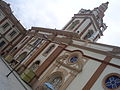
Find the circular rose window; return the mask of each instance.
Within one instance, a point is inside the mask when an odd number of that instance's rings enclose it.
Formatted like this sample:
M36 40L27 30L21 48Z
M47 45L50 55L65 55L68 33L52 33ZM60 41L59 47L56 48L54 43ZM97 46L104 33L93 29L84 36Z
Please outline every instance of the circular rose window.
M116 75L112 75L107 77L106 76L105 82L104 80L105 86L106 88L111 89L116 89L120 88L120 76Z
M70 58L70 62L73 63L77 62L78 58L77 56L74 56Z

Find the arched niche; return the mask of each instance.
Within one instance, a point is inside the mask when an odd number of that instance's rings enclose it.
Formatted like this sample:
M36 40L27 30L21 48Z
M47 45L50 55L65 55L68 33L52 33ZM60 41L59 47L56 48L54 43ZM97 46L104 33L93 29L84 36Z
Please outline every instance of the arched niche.
M36 71L38 67L40 64L40 60L36 60L38 61L33 62L31 66L29 68L30 70L35 71Z
M59 90L59 89L61 86L64 80L64 77L62 72L58 71L51 74L51 75L47 77L45 81L42 85L41 87L45 89L42 90Z
M22 61L26 58L27 54L26 50L25 52L24 52L18 56L17 61Z

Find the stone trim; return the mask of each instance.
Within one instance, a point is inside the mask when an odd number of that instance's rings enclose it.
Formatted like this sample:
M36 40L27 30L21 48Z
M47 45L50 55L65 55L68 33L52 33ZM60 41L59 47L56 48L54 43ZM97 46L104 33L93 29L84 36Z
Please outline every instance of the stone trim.
M106 67L108 65L104 63L102 63L95 72L92 76L87 83L82 89L83 90L90 90L91 88L100 76ZM111 62L109 61L113 58L109 56L107 56L104 60L104 61L109 62Z
M25 42L23 42L25 43L20 46L22 47L18 47L20 48L14 52L13 55L14 57L26 44L26 43L30 41L33 37L32 35L30 38L29 36L29 39Z
M69 45L71 46L83 49L93 52L98 53L103 55L112 56L112 57L120 59L120 56L117 56L110 53L106 51L102 51L95 49L87 47L74 44Z
M19 34L15 37L14 38L12 41L8 42L8 45L1 50L5 51L3 50L7 49L7 47L11 46L9 45L14 46L12 44L15 40L16 38L20 36L20 34Z
M42 75L42 74L51 64L57 57L64 49L66 46L67 45L61 45L57 47L53 52L43 63L36 71L36 75L38 76ZM54 56L54 57L53 58L53 56Z
M116 65L109 62L107 62L103 60L101 60L97 58L94 58L95 57L87 56L87 55L84 55L84 53L79 50L77 50L79 52L82 53L82 56L85 57L86 59L91 59L91 60L97 61L97 62L100 62L108 65L110 65L117 68L120 68L120 66L119 65ZM71 51L66 49L65 50L69 52L74 52L74 51ZM76 50L75 51L76 51ZM114 57L113 58L114 58Z
M1 25L7 18L8 17L4 17L0 22Z
M85 22L87 18L83 18L85 19L74 29L74 32Z
M38 55L45 49L43 48L47 48L45 47L51 42L47 41L49 42L45 42L45 43L41 48L41 46L34 52L33 53L30 59L26 60L28 61L23 64L27 67L29 66L31 62L33 62Z

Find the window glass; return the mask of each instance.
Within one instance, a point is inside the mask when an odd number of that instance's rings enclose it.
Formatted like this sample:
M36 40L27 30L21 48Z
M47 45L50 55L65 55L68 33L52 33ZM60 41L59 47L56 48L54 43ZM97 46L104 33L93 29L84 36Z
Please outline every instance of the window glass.
M9 34L11 38L12 37L17 33L16 31L13 31Z
M0 43L0 47L2 47L7 43L5 41L1 41Z
M45 56L48 54L54 49L55 45L56 44L52 44L51 46L47 48L47 50L42 54Z
M11 25L7 22L1 27L4 29L5 29L9 26Z
M70 58L70 62L73 63L77 62L78 61L78 57L76 56L72 56L74 57Z
M110 89L115 89L119 87L120 87L120 77L114 75L109 77L105 80L105 86Z

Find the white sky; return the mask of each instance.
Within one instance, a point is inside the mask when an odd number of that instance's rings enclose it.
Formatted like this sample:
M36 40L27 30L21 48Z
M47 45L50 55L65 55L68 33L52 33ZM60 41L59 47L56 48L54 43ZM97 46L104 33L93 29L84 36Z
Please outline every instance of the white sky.
M104 21L108 27L104 34L98 42L106 44L118 46L120 47L120 40L119 42L120 36L120 32L119 28L120 24L120 0L84 0L4 0L11 4L12 9L14 14L17 18L22 24L26 29L30 29L32 26L41 27L51 28L62 29L67 22L72 18L74 14L78 13L78 12L81 8L88 9L92 9L99 6L101 3L105 3L105 2L109 1L109 5L107 10L105 13Z

